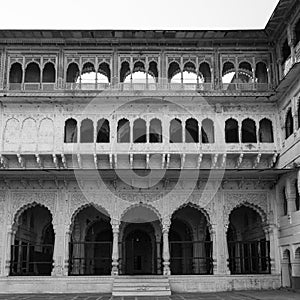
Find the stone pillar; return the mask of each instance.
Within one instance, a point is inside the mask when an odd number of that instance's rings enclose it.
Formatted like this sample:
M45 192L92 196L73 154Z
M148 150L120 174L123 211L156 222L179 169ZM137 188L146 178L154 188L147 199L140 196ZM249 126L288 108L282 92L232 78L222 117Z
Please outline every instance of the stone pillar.
M212 224L211 227L210 236L211 234L212 248L212 256L213 270L213 274L217 274L218 272L218 257L217 244L218 246L217 237L217 228L216 224Z
M51 276L67 276L68 274L68 264L69 250L68 252L69 246L69 232L65 229L65 225L63 224L54 224L55 239L53 255L53 267L52 271Z
M169 231L171 223L170 218L165 218L167 219L163 220L163 231L162 229L163 237L163 275L167 276L171 274L170 269L170 260L169 241Z
M161 254L161 235L156 235L156 249L157 265L157 274L160 275L162 274L161 265L162 261Z
M113 276L117 276L119 273L118 264L119 266L119 227L120 223L118 220L112 219L111 222L113 234L113 240L112 259L112 268L111 275Z
M229 257L227 240L227 236L228 224L220 224L223 226L218 226L217 229L216 236L216 240L218 241L216 246L218 247L217 252L218 250L217 257L217 274L221 274L226 275L230 274L230 271L228 266L229 262Z
M11 228L8 228L7 232L5 256L5 265L4 276L9 276L10 272L11 258L12 258L11 247L13 245L16 232L13 227L9 227Z
M278 229L276 225L275 224L271 224L265 228L266 236L270 243L270 247L269 251L270 255L270 264L271 274L280 274L280 266L278 248L279 250L278 239Z

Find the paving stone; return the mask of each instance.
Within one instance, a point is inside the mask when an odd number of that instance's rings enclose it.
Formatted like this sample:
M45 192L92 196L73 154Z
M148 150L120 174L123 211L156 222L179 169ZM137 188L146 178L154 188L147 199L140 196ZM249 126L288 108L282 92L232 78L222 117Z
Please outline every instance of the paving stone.
M174 294L168 297L148 297L112 297L111 295L87 294L46 294L18 295L14 294L6 295L0 295L0 300L69 300L203 300L201 299L210 300L300 300L300 291L295 292L286 290L272 290L270 291L236 291L232 292L210 293L203 293L181 294Z

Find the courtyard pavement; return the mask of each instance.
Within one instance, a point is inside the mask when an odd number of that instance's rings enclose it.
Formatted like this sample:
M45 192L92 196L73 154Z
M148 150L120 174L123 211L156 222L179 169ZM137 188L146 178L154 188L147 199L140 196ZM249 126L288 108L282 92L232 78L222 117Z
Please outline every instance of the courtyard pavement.
M300 300L300 291L279 290L271 291L235 291L231 292L209 293L201 293L179 294L174 294L170 296L158 297L154 296L152 297L148 296L140 297L112 297L111 295L89 294L42 294L6 295L0 294L0 300L69 300L199 300L205 299L208 300Z

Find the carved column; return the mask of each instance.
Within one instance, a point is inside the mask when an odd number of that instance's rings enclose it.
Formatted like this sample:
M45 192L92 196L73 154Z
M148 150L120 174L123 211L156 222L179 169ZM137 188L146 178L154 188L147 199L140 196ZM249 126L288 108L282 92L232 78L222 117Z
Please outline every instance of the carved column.
M228 265L229 261L229 257L227 241L227 237L228 223L223 223L225 224L219 224L221 225L215 227L216 229L216 233L212 236L213 240L213 249L216 248L213 252L214 268L214 275L219 274L226 275L230 274L230 271Z
M65 208L64 201L67 196L61 191L59 191L58 194L57 204L56 208L56 212L53 216L53 227L55 234L55 238L53 254L53 267L51 275L54 276L68 276L68 259L69 253L68 249L69 245L69 234L65 223L67 212L66 214Z
M287 207L287 212L290 219L292 213L296 211L296 203L295 205L296 193L295 188L293 182L294 181L290 178L289 177L286 181L286 189Z
M162 229L163 235L163 275L167 276L171 274L170 269L170 260L169 241L169 231L171 223L171 222L170 218L167 218L163 220L163 231Z
M51 276L67 276L68 274L68 258L69 254L67 249L68 249L69 240L68 238L69 234L65 228L65 224L55 224L54 222L55 241L54 245L53 258L53 267L52 271Z
M217 274L218 272L218 254L217 247L218 243L217 236L217 226L216 224L212 224L211 227L210 236L211 234L212 248L212 256L213 270L213 274Z
M270 266L271 274L280 274L279 260L279 256L278 249L279 249L278 242L278 229L276 225L274 224L268 225L265 229L266 236L270 243L269 256L270 254Z
M111 275L113 276L117 276L119 273L118 264L119 266L119 228L120 222L117 220L113 219L112 218L111 223L113 234L113 240L112 259L112 268Z
M13 245L16 232L16 231L13 227L9 227L7 231L6 245L5 250L5 265L4 276L9 276L10 272L11 258L12 260L11 246Z

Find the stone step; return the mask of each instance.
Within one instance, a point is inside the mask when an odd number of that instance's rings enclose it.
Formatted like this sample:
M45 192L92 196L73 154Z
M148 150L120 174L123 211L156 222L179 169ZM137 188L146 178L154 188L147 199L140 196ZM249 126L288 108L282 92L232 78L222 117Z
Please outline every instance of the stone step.
M157 296L166 296L171 295L171 292L168 278L161 276L121 276L114 279L112 295L115 296L152 296L150 295Z

